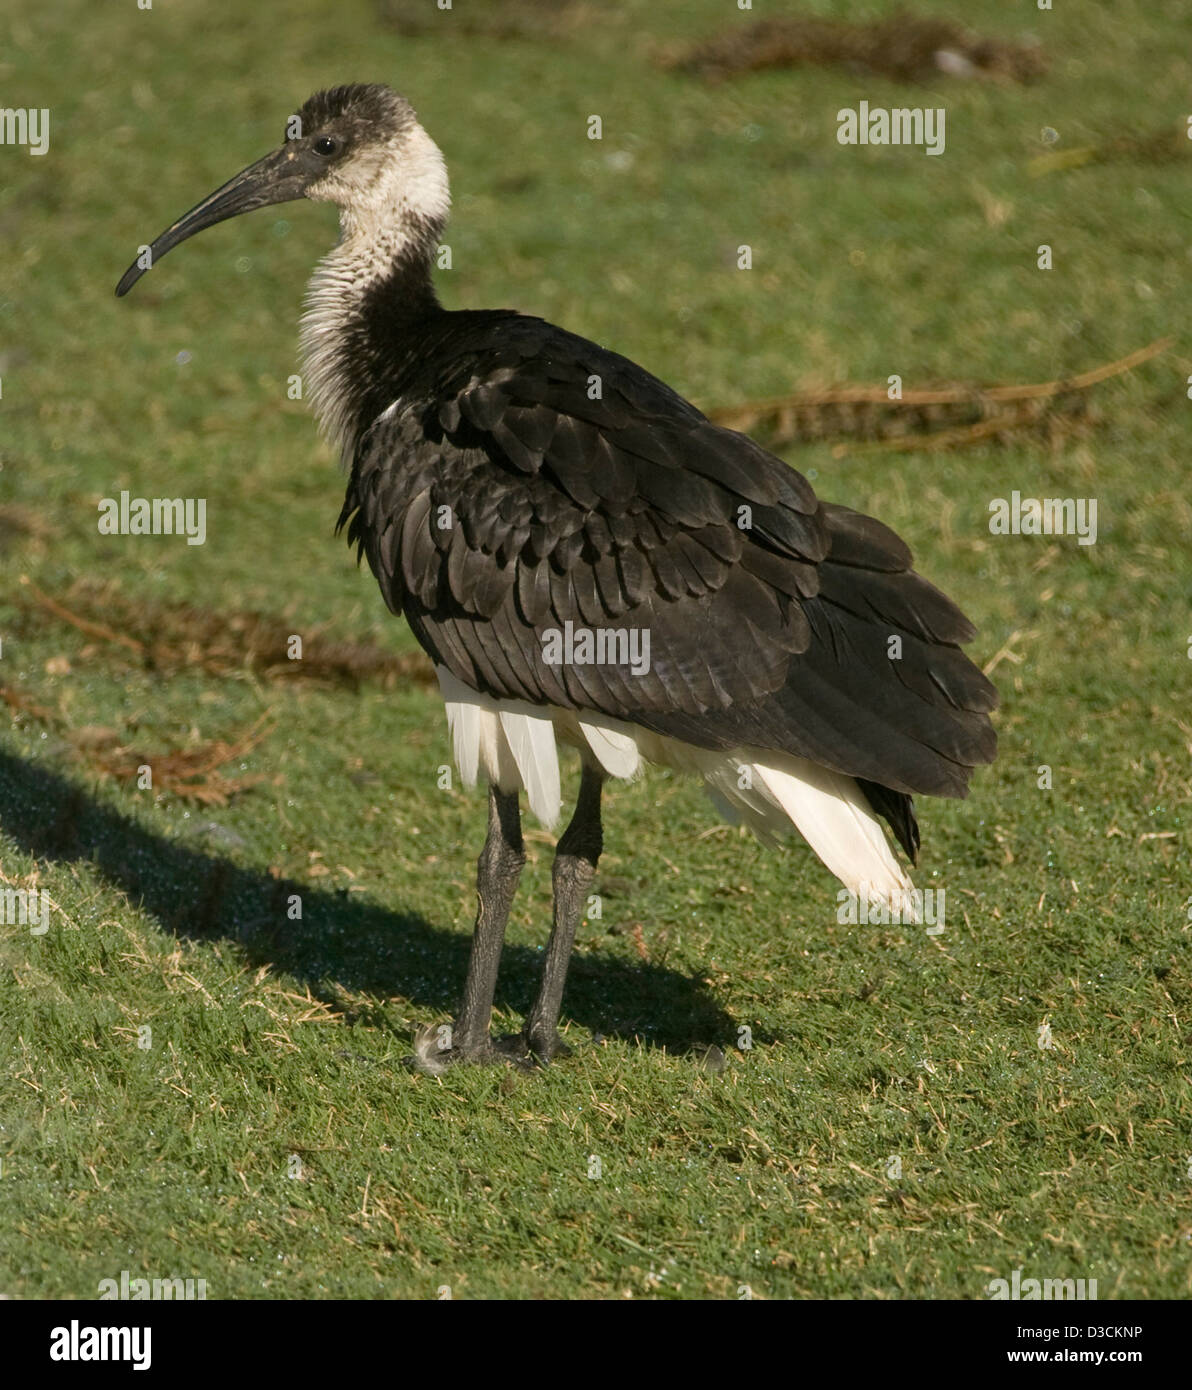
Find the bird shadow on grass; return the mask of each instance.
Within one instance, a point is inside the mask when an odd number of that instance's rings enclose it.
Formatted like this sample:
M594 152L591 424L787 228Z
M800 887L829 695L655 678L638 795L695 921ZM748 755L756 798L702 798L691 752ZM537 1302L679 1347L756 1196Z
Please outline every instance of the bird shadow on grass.
M343 992L403 997L420 1010L454 1012L467 967L469 934L434 926L419 915L370 903L341 891L328 892L294 880L286 880L151 831L56 772L0 751L0 828L24 850L42 860L87 863L100 878L156 920L162 931L196 941L226 941L238 944L250 966L267 965L298 980L351 1021L379 1022L366 1002L344 1000ZM733 1022L708 996L702 982L663 966L576 955L568 985L563 1014L591 1031L679 1051L734 1037ZM504 950L498 1003L525 1010L532 999L542 962L542 951L512 944ZM302 920L290 920L287 911L294 894L301 897Z

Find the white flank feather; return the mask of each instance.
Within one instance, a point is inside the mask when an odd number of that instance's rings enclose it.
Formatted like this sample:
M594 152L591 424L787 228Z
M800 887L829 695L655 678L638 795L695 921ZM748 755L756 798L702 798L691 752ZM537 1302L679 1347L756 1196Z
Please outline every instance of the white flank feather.
M444 666L436 669L453 744L454 759L464 786L473 787L480 776L504 791L520 790L522 781L500 721L497 702L463 684Z
M480 745L480 723L483 712L479 707L469 702L445 701L445 707L449 731L452 738L455 762L463 784L467 787L475 786L479 767Z
M531 811L548 829L556 823L561 806L560 773L552 719L518 712L506 706L499 709L500 722L522 782L525 787Z
M590 748L607 774L620 778L631 778L640 771L641 757L637 742L633 737L610 728L580 719L577 723Z
M491 722L495 723L495 705L459 681L446 667L436 666L436 673L445 705L445 710L453 745L454 759L464 785L470 787L475 785L481 767L482 717L488 712Z
M520 790L521 782L495 706L491 709L482 709L479 732L479 766L483 776L504 791Z

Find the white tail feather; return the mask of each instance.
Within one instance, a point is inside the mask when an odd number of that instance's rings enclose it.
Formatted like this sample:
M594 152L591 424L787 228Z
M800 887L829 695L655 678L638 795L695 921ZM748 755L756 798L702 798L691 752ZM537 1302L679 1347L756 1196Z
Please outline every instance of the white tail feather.
M756 763L752 766L756 780L791 820L823 863L852 892L878 896L891 907L905 901L905 896L913 892L913 884L896 859L879 822L854 780L799 758L798 771L782 770Z

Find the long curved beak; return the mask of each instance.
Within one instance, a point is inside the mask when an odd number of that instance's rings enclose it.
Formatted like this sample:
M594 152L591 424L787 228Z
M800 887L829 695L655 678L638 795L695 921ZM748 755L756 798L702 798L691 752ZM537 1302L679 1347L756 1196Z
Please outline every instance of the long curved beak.
M244 169L190 210L160 234L126 271L116 287L115 295L123 297L144 273L173 248L196 233L219 222L252 210L301 198L311 181L312 172L295 149L284 146Z

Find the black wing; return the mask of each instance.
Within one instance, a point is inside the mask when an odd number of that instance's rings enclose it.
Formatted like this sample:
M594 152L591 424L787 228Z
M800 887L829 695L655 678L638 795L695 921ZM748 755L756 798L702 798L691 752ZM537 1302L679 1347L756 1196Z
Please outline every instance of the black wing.
M341 521L367 558L390 607L405 614L423 647L467 686L493 696L600 712L709 749L744 745L796 754L874 785L866 792L912 853L913 815L899 793L963 796L972 767L993 760L995 689L959 649L975 630L950 600L912 570L910 550L888 527L849 509L819 502L807 480L745 436L718 427L640 366L538 320L502 314L448 314L422 359L436 362L436 377L406 381L398 402L360 440ZM649 632L650 668L636 675L628 665L551 665L544 644L569 621L593 629Z

